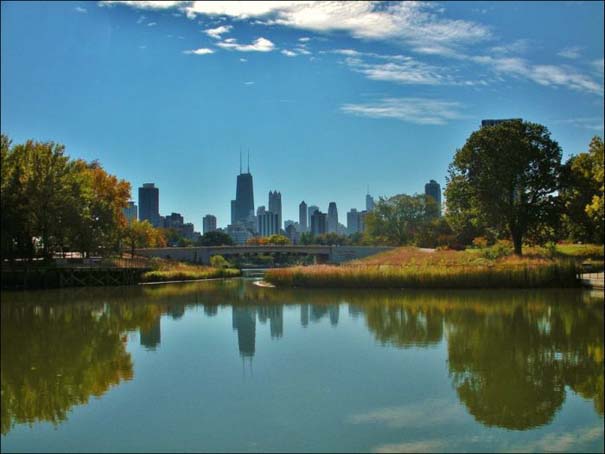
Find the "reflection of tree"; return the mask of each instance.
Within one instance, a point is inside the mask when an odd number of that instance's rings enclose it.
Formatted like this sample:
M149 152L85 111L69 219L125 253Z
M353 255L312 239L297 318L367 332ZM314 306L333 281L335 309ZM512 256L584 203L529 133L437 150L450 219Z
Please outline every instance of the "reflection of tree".
M377 340L383 343L390 343L401 347L424 346L440 342L443 335L443 316L439 310L419 306L388 304L372 304L365 307L366 311L366 320L368 327L374 334Z
M566 384L585 397L594 399L596 411L603 414L603 315L601 311L572 304L556 304L542 309L529 305L514 305L512 313L483 313L467 310L449 312L446 323L448 331L449 366L454 385L461 400L477 420L487 425L522 430L549 423L564 401Z

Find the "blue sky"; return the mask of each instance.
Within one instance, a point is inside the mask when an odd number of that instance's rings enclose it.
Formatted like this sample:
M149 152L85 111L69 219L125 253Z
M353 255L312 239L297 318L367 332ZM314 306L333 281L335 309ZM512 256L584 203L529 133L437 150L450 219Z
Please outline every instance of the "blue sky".
M160 189L160 213L180 212L200 230L203 214L216 214L220 226L227 225L239 166L239 150L250 151L256 205L267 204L269 189L282 191L283 219L297 219L301 199L326 211L331 200L337 202L341 223L350 208L363 209L367 185L374 196L421 192L429 178L443 185L452 156L482 119L519 117L546 125L563 148L565 157L585 150L592 136L603 135L603 2L392 2L387 4L370 2L9 2L1 3L1 130L18 143L30 138L65 143L69 156L100 160L107 170L131 182L135 201L138 185L153 181Z

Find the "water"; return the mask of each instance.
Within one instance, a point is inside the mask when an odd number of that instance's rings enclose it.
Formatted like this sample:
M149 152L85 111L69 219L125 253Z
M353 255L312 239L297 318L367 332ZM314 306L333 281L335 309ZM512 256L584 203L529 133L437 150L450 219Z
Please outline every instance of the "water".
M293 290L258 288L245 279L123 288L74 289L2 294L1 323L2 451L375 451L568 451L603 452L603 296L579 290L470 292Z

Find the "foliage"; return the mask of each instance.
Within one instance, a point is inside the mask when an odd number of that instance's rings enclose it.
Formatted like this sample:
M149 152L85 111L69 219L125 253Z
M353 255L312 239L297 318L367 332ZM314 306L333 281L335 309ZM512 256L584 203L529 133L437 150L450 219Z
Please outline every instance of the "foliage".
M473 246L477 248L482 249L486 248L488 245L488 240L486 237L480 236L475 238L474 238L472 242Z
M211 232L207 232L200 237L196 244L198 246L229 246L234 244L232 238L227 234L223 232L219 231L213 231Z
M462 224L466 218L474 228L491 227L501 232L507 231L513 239L515 253L521 255L524 238L529 230L544 225L556 225L558 210L556 192L559 188L559 177L561 165L561 150L557 142L553 141L547 128L538 124L516 120L511 120L473 132L462 148L457 151L449 168L449 175L446 193L448 213L454 228L463 228Z
M513 248L512 243L508 240L498 240L492 247L486 248L481 251L481 255L485 258L493 260L509 256L513 253Z
M105 172L98 162L87 163L81 160L70 160L64 151L64 146L53 142L37 142L30 140L23 144L12 145L8 137L1 135L1 190L2 258L32 258L38 254L49 260L56 251L78 251L86 254L118 250L122 232L126 222L122 212L130 196L130 184Z
M137 220L133 220L124 228L124 236L128 243L133 256L135 248L162 247L166 247L166 241L162 229L155 229L147 220L141 221Z
M374 210L365 216L365 226L369 236L379 244L403 245L412 243L421 228L433 219L438 216L438 208L434 198L423 195L410 196L405 194L401 194L388 198L381 197L375 205Z
M230 264L223 256L219 255L215 255L210 258L210 263L213 268L221 269L228 268L231 266Z
M261 236L256 236L251 238L247 240L246 244L251 245L287 245L291 244L290 239L283 235L275 234L267 237Z

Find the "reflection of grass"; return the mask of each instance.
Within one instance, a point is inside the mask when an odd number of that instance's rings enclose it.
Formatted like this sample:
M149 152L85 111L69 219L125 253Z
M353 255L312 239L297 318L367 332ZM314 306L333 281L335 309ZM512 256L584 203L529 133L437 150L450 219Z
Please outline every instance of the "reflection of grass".
M269 270L265 277L267 281L280 286L313 287L401 288L522 288L545 287L572 287L577 285L575 264L569 260L554 260L537 253L522 257L510 256L498 259L488 259L470 251L445 251L427 252L414 248L405 247L393 250L341 266L327 266L323 265Z

